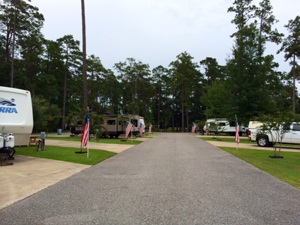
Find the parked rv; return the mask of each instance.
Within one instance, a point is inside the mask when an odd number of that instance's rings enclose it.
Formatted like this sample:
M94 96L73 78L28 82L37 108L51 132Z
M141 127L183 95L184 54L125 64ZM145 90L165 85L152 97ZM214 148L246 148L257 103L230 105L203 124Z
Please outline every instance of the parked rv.
M14 146L28 146L30 137L33 127L33 116L31 95L30 91L14 88L0 86L0 130L3 137L4 143L9 136L11 141L13 135Z
M83 129L83 126L71 126L70 129L71 135L70 136L72 137L77 136L82 133Z
M103 115L103 123L102 125L105 130L105 132L109 137L114 138L112 137L118 138L120 135L125 133L126 125L125 126L126 121L130 121L133 125L132 133L134 136L138 136L140 132L140 128L142 124L145 129L145 125L144 118L138 115ZM143 133L146 132L144 128Z
M142 133L145 133L145 126L144 117L142 117L138 115L132 115L131 117L130 115L130 120L133 125L133 135L138 136L140 133L140 129L143 129Z
M113 137L117 138L123 133L124 133L125 128L124 127L124 123L121 117L118 117L118 115L103 115L103 124L102 124L105 130L105 134L104 132L103 135L104 137L106 133L109 137L113 138Z

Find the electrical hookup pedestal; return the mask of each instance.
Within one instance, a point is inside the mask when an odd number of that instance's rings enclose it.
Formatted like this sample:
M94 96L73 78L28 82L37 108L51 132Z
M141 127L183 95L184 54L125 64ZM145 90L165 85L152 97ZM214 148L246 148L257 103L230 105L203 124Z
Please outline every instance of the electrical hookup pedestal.
M45 142L46 134L45 132L41 132L40 137L42 139L38 140L37 145L37 151L44 151L45 149Z

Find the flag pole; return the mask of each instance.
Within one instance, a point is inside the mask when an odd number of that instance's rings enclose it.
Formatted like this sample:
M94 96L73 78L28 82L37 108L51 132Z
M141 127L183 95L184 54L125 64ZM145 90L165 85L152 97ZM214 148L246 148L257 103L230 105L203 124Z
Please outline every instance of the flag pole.
M87 158L89 158L89 140L90 136L89 131L89 127L87 132L88 134L87 150Z
M133 125L131 129L131 134L130 138L131 140L131 144L133 141Z
M87 158L89 158L89 143L90 139L89 141L90 137L89 131L90 127L90 118L89 111L89 107L87 107L87 109L88 123L89 123L87 133L88 136L86 137L88 138L87 143Z
M238 146L240 141L239 132L239 127L237 117L235 114L236 125L235 123L236 127L235 140L237 144L236 150L238 150Z
M85 121L86 120L85 122L84 129L82 133L81 141L79 142L81 142L80 151L76 151L75 153L78 154L82 154L87 153L87 151L83 151L83 138L85 134L85 132L87 132L88 137L87 146L88 148L89 136L89 107L87 107L86 117ZM88 127L87 125L88 130L86 131L85 130L87 124L86 123L88 120Z
M135 125L132 125L130 133L131 133L130 137L131 141L132 144L133 140L133 126ZM131 124L131 117L129 117L129 120Z

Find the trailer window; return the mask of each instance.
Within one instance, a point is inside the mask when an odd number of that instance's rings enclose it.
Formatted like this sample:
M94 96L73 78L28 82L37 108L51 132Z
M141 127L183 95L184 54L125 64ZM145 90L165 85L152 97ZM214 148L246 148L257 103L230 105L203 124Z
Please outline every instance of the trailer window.
M114 120L107 120L107 125L115 125L116 123L116 121Z
M136 128L137 126L137 120L136 119L132 119L131 122Z

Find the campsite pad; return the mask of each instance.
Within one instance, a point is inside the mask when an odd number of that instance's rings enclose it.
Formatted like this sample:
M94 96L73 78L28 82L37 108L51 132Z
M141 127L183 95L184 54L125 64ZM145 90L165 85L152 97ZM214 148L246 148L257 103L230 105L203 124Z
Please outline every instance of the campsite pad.
M11 204L27 197L72 175L81 171L86 168L90 167L89 165L85 165L60 161L17 155L17 152L14 160L8 162L14 165L2 166L0 168L1 172L0 173L1 188L0 197L0 209L1 209ZM119 153L133 146L134 145L122 144L112 144L90 143L90 149L100 149ZM80 142L76 142L55 140L46 140L46 148L51 145L52 146L71 147L80 148Z

